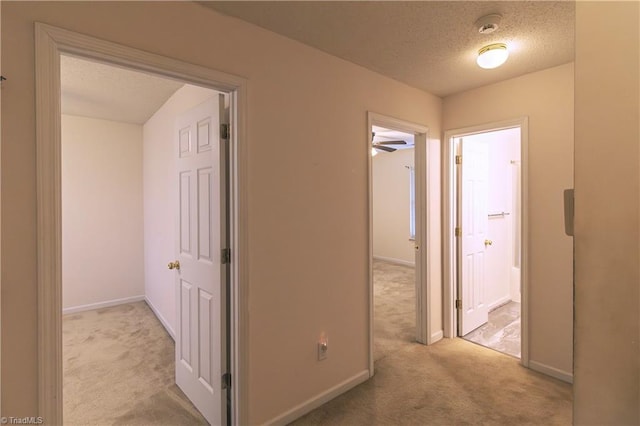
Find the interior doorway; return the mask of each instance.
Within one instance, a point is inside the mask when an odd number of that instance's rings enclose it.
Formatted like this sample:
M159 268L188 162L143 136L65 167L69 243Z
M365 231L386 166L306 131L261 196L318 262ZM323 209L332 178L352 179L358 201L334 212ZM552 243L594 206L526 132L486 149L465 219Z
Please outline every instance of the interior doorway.
M447 197L445 223L445 331L449 337L459 337L521 359L525 366L528 358L526 326L527 319L526 298L526 164L526 119L446 132L445 164L446 168L445 185Z
M230 327L220 333L222 340L220 354L228 363L229 370L219 375L211 368L211 383L223 392L219 418L212 419L211 424L241 424L245 415L242 403L245 378L245 360L238 355L245 344L246 322L242 320L246 312L246 298L241 290L240 272L244 266L244 246L239 243L242 237L239 233L246 228L242 213L247 201L238 186L240 166L246 162L246 152L238 147L243 134L246 81L238 77L89 37L43 24L36 24L36 89L37 127L38 245L38 286L39 366L38 372L39 394L39 413L53 423L62 424L62 243L61 126L61 100L60 61L63 54L122 68L134 70L221 92L228 96L230 121L227 130L198 127L197 132L227 138L226 149L220 155L229 159L229 167L223 175L229 178L218 188L221 193L228 195L229 201L221 215L229 227L228 248L212 246L211 258L230 265L226 293L228 297L211 302L220 305ZM209 179L210 186L203 185L199 188L215 188L216 182ZM201 356L199 348L193 345L193 356ZM194 300L201 310L204 297ZM202 203L198 206L201 219L208 216L201 211ZM202 326L203 337L212 336ZM170 210L178 211L178 199L173 206ZM234 377L232 389L230 373ZM199 369L199 375L208 373ZM182 152L176 147L174 154Z
M374 125L372 129L372 201L374 314L374 357L376 361L403 347L418 340L416 332L416 290L415 209L415 134Z
M428 145L427 128L417 124L370 112L368 116L366 148L369 160L369 367L370 376L374 375L376 318L375 309L375 289L376 262L379 276L393 277L387 282L389 286L403 286L403 297L405 306L414 302L414 309L410 307L394 314L403 318L405 334L409 333L407 338L414 342L429 344L441 337L431 333L430 302L430 281L429 272L433 254L422 247L433 243L430 239L428 215L429 207L427 168ZM385 193L403 197L402 205L374 199L375 180L379 181L376 189L387 188L378 195ZM378 200L383 206L376 217L374 205ZM373 227L377 227L377 242ZM373 170L377 161L379 170ZM394 315L392 308L386 313ZM405 271L392 271L396 268Z
M225 424L227 419L226 394L219 380L227 370L227 310L228 264L221 264L215 254L227 246L226 175L228 156L221 149L219 123L227 123L228 94L145 73L65 55L61 57L62 233L63 313L71 313L63 318L64 394L64 416L70 423L89 423L118 419L144 423L160 409L168 419ZM105 376L96 387L96 374ZM86 405L87 398L101 402ZM160 405L152 400L166 400Z
M458 311L458 335L467 340L519 358L521 353L520 334L521 299L520 294L520 260L521 256L519 219L520 213L520 128L512 128L471 135L453 139L456 145L457 183L458 217L457 228L460 233L457 258L458 272L457 300L461 300L461 307Z

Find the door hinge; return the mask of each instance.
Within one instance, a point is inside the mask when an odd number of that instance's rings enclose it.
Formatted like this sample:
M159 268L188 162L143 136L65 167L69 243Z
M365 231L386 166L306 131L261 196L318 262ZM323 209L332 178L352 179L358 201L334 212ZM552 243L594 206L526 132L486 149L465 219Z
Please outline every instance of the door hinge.
M232 382L231 373L226 373L222 375L222 389L230 389L232 384Z
M454 235L457 237L460 237L462 234L461 228L460 227L456 227L454 231Z
M458 309L462 309L462 301L461 299L457 299L455 302L455 308Z
M460 155L456 155L455 158L455 164L460 165L458 164L462 164L462 156Z
M227 248L221 250L221 263L223 264L227 264L231 263L231 249Z
M230 139L230 128L229 124L220 124L220 138L223 139L227 140Z

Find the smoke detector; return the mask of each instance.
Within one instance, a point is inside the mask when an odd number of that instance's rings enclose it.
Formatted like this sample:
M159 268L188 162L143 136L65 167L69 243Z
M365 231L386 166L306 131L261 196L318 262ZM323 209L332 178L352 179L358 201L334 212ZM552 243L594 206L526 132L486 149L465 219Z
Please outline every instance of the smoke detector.
M478 19L475 23L476 28L477 28L479 33L484 34L488 34L492 33L498 29L502 18L502 16L498 14L489 14Z

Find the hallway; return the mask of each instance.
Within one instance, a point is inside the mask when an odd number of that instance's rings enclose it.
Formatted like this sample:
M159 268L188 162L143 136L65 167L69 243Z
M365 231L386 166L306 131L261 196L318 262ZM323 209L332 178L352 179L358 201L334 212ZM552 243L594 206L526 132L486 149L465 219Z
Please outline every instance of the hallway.
M560 381L522 367L517 359L460 339L444 339L431 346L418 345L407 334L414 321L413 268L377 261L374 265L375 323L375 376L369 380L292 423L297 426L308 425L447 425L456 424L511 425L570 425L572 421L572 386Z

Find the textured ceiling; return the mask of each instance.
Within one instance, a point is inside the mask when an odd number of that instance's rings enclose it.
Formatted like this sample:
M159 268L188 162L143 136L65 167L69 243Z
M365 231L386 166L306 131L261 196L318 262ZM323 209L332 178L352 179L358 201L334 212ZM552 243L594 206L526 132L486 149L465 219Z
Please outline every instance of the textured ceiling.
M179 82L139 72L67 56L61 56L61 69L62 113L137 124L143 124L184 84Z
M424 1L214 1L200 3L204 6L255 24L439 96L445 96L573 61L574 55L574 36L575 6L572 1L549 2L545 1L454 1L446 2ZM492 42L505 42L509 47L510 57L506 64L495 70L480 69L475 62L478 49ZM499 29L491 34L480 34L474 24L477 19L491 13L499 13L503 17Z

